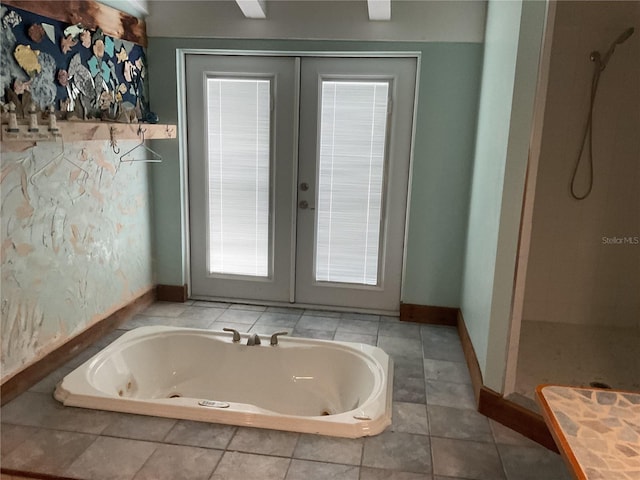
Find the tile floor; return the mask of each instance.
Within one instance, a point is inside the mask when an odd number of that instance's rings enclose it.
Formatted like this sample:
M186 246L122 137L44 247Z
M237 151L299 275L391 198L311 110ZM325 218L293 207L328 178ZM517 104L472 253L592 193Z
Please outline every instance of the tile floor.
M196 301L185 304L156 303L3 407L1 411L1 464L4 468L87 480L128 479L291 480L341 479L352 480L567 480L571 478L559 456L477 413L459 338L454 328L403 323L392 317L203 302ZM359 439L346 439L63 407L50 395L57 381L129 328L150 324L219 329L226 326L240 330L267 334L283 329L297 336L368 343L382 347L395 361L393 425L380 435Z

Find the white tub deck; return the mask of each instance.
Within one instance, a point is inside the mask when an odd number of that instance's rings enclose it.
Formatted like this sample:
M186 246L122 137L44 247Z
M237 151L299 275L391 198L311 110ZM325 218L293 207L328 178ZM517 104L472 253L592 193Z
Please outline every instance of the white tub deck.
M134 329L124 335L65 377L56 389L55 398L65 405L146 415L355 438L381 433L391 422L391 410L393 365L389 356L379 348L363 344L284 337L280 337L278 346L271 346L265 337L262 345L246 346L247 335L243 334L240 343L233 343L231 333L195 329L154 326Z

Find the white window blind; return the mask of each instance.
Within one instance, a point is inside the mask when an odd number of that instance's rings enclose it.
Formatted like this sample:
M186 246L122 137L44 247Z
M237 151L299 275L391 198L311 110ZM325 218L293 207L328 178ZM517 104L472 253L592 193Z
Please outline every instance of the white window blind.
M321 115L317 214L317 230L315 250L315 276L317 281L352 283L374 285L378 284L381 217L389 87L388 82L372 81L323 81L321 95Z
M239 78L208 78L207 83L208 187L208 271L213 273L258 276L264 277L269 275L270 175L270 80Z

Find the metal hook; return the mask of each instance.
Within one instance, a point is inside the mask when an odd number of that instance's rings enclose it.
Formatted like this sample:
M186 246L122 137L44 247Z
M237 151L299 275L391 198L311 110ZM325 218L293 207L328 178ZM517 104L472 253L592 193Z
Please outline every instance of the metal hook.
M110 127L110 145L112 149L112 150L116 155L120 153L120 149L117 144L117 139L116 141L115 134L116 132L114 126Z

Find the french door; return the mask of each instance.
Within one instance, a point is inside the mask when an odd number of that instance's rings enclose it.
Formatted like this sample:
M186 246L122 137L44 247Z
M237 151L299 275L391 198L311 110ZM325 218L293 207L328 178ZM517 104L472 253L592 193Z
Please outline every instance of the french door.
M185 61L187 105L191 294L192 298L218 298L392 311L399 309L405 219L416 71L416 58L354 58L188 54Z

